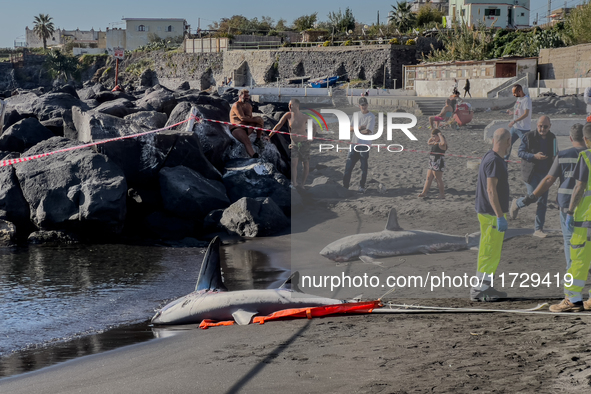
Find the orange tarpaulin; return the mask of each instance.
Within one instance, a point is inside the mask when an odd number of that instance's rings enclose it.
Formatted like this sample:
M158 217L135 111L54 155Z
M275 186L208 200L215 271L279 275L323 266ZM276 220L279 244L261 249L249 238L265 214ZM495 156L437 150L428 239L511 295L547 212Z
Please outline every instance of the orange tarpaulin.
M306 318L310 319L314 317L318 317L337 314L352 313L371 313L373 310L382 306L381 301L375 301L354 303L348 303L315 307L287 309L278 311L266 316L254 317L253 323L263 324L269 320L274 320L284 318ZM203 320L198 327L205 329L212 327L233 325L235 321L226 321L218 322L211 320Z

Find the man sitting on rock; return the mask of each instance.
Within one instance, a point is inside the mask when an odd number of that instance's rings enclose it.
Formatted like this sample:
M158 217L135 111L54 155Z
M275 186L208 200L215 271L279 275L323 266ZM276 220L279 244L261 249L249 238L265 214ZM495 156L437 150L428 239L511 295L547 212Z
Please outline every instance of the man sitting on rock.
M263 127L264 121L262 117L252 117L252 107L250 103L250 99L249 90L243 88L239 93L239 100L235 103L233 105L230 112L230 122L234 124L249 126ZM258 158L259 154L254 151L249 136L254 130L250 128L245 128L238 126L229 126L233 136L244 145L250 157ZM260 149L264 149L264 144L261 139L262 131L257 129L257 137L253 143Z

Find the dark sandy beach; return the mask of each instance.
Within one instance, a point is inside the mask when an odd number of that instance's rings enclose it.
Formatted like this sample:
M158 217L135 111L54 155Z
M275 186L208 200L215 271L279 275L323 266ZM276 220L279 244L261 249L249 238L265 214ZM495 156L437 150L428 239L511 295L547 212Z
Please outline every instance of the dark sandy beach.
M96 355L80 358L35 372L0 380L0 393L188 393L205 392L228 393L282 392L289 393L406 393L495 392L581 393L589 391L591 379L591 347L585 340L591 317L547 314L538 315L499 313L410 313L341 316L304 320L269 322L263 325L221 327L201 330L194 326L180 330L156 329L159 339ZM397 208L400 225L405 229L431 230L461 236L478 231L478 223L474 208L474 191L478 171L468 168L466 158L447 158L444 178L448 197L443 201L436 199L437 193L434 184L427 199L418 199L426 174L427 154L404 152L370 155L369 191L364 194L355 193L359 179L359 169L355 169L348 197L318 200L292 217L291 250L281 251L293 267L308 275L371 275L381 277L444 272L449 275L473 275L476 270L476 251L468 250L437 254L401 256L380 259L381 265L360 262L336 263L317 254L324 246L346 235L383 230L390 208ZM563 297L560 285L534 286L504 286L510 299L504 302L487 304L471 303L468 298L469 287L446 287L435 290L413 287L397 288L385 300L393 303L464 308L527 309L544 302L556 303ZM564 274L565 265L558 213L554 202L557 185L551 191L545 229L557 230L544 239L522 236L505 241L498 273ZM444 129L451 154L481 157L491 147L483 141L483 129L491 120L509 117L498 112L477 113L470 126L459 130ZM340 183L347 153L313 153L309 183L322 175ZM379 288L301 288L307 292L347 299L363 293L363 299L377 299L389 289ZM421 117L415 130L418 142L403 141L404 148L427 150L428 133L426 117ZM522 196L525 192L517 164L509 164L511 197ZM533 228L535 208L521 210L517 220L509 221L509 228ZM377 191L380 184L384 185L384 192Z

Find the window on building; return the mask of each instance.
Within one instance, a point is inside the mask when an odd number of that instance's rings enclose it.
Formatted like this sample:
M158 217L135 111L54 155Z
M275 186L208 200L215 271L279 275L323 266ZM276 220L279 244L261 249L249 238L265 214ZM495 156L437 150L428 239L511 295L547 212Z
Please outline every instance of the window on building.
M461 16L465 16L465 11L463 8L460 12Z
M485 9L484 11L484 15L487 16L500 16L500 9Z
M526 15L523 13L521 13L521 17L524 17Z
M170 25L166 27L166 31L168 32L172 32L173 31L173 27Z
M147 31L145 25L139 25L137 29L139 30L137 31Z

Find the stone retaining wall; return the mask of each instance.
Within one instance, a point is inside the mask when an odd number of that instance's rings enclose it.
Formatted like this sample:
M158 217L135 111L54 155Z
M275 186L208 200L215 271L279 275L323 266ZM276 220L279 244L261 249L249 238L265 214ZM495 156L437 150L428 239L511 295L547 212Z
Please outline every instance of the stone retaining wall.
M402 65L417 64L418 46L392 45L374 45L362 47L326 47L304 48L284 48L272 50L237 50L220 53L205 53L195 54L175 53L158 51L145 54L132 60L136 61L142 58L150 60L161 84L174 89L183 81L188 81L192 88L204 89L212 85L219 86L224 79L232 77L234 82L233 86L245 86L267 84L282 79L304 76L319 77L323 76L346 75L351 79L371 80L375 86L382 86L385 80L386 88L401 87L403 77Z
M587 73L591 70L591 44L583 44L564 48L541 49L538 64L538 69L541 79L585 78L591 75Z

